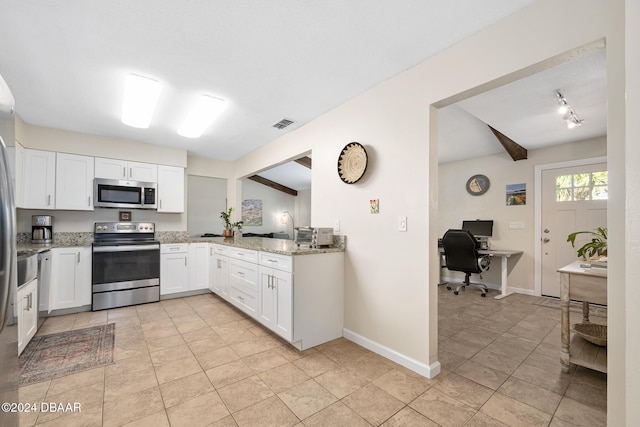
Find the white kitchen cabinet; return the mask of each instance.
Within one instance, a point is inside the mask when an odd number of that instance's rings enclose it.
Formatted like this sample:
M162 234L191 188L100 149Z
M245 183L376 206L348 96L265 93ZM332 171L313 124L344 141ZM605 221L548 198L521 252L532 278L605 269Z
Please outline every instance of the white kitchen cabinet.
M15 146L7 147L9 155L9 169L12 182L16 207L21 208L23 207L24 170L25 154L25 148L16 141Z
M207 289L209 286L209 244L205 242L203 243L193 243L189 244L189 290Z
M258 298L258 266L257 264L232 258L229 259L229 301L238 308L246 313L253 318L257 318Z
M25 149L24 159L23 184L23 207L29 209L54 209L55 205L55 189L56 167L56 153L48 151Z
M101 158L95 157L95 177L100 178L124 180L131 180L145 182L157 182L157 165L148 163L132 162L116 159Z
M56 158L56 195L55 208L66 210L81 210L90 211L94 210L93 203L94 157L62 153L57 153Z
M157 196L158 212L169 213L180 213L184 212L184 168L171 166L158 165L158 180Z
M161 244L161 249L160 294L165 295L189 291L189 269L188 265L189 251L189 244Z
M37 278L19 288L17 292L17 308L18 344L18 354L20 354L35 334L37 330L38 303L37 292Z
M54 248L51 250L52 262L50 298L53 310L77 308L91 304L91 247L88 246L84 247L76 247Z
M259 306L258 319L262 324L288 341L292 341L292 276L291 272L279 270L271 267L266 267L261 265L259 268L260 277L259 294Z
M221 245L211 244L210 246L209 269L210 267L209 273L210 287L211 291L223 298L228 300L229 288L229 247Z

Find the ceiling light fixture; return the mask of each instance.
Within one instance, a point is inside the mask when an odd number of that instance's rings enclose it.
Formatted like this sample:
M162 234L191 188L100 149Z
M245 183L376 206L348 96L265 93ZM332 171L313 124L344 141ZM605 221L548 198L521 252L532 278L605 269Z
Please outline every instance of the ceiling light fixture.
M194 107L188 115L183 123L178 130L177 133L182 136L189 138L198 138L226 108L226 101L221 99L206 95L202 95L199 99Z
M138 128L148 128L160 96L162 88L159 82L139 75L130 74L126 77L125 82L122 113L122 122L127 125Z
M568 128L571 129L581 125L584 121L575 112L571 106L566 99L559 90L555 91L558 101L559 106L558 111L562 116Z

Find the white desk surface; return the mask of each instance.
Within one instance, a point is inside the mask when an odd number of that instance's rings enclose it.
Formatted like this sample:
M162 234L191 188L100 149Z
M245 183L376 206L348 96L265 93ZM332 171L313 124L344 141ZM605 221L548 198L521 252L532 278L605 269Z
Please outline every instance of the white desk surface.
M522 255L523 251L512 250L504 249L498 249L493 248L485 250L478 250L479 255L488 255L501 258L501 293L494 298L497 299L502 299L513 293L507 291L507 276L508 270L507 259L515 255ZM438 249L441 254L444 254L444 248L440 247Z

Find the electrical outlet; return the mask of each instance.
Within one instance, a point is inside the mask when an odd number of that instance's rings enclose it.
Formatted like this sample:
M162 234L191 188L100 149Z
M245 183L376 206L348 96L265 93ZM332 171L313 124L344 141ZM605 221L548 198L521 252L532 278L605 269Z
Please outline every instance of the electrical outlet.
M333 231L337 233L338 232L340 232L340 220L335 219L334 222Z
M400 216L398 219L398 231L402 232L406 232L407 230L407 217L405 216Z

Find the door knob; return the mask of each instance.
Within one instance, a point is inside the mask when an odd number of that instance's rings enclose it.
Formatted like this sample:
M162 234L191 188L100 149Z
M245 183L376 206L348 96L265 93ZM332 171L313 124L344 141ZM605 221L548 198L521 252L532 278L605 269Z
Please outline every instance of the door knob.
M547 243L551 240L548 238L544 238L543 241L543 243Z
M543 232L545 233L549 233L550 232L549 229L544 229Z

